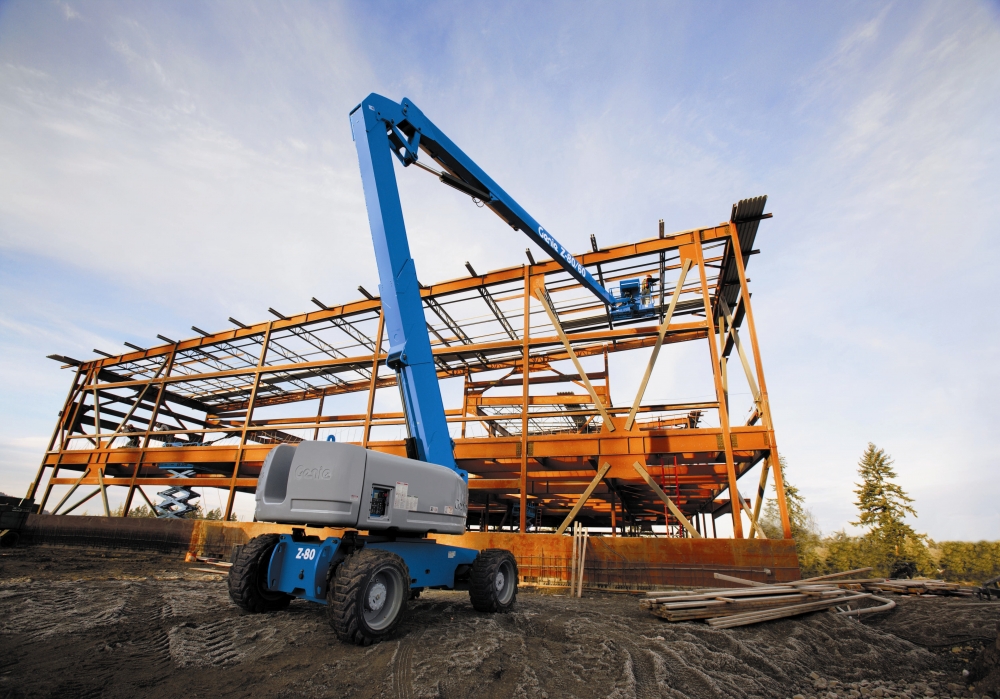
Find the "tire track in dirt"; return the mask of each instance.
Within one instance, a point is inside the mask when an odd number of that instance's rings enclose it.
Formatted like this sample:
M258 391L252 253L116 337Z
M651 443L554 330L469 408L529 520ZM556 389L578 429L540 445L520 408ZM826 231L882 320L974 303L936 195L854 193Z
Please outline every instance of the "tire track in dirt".
M93 589L62 581L46 584L33 582L25 588L5 597L3 620L0 624L0 633L11 634L22 634L29 640L40 640L53 635L70 633L118 624L125 620L125 597L133 583L111 583L115 594L94 596Z
M663 695L659 686L653 653L635 642L635 634L632 630L613 627L608 630L606 620L595 619L587 616L574 618L567 621L567 636L588 639L581 644L590 648L592 667L605 666L608 671L612 686L607 696L618 699L658 699ZM592 640L602 638L602 643L594 644ZM599 621L602 628L597 629Z
M216 590L206 590L205 585L193 582L179 582L160 586L159 596L165 602L162 606L161 618L165 619L176 617L193 617L201 615L215 615L229 606L228 597Z
M134 587L125 601L124 612L127 623L123 624L116 631L126 652L141 661L147 669L168 672L173 667L169 649L169 637L161 622L162 603L160 596L162 585L155 583L143 583Z
M1 563L9 577L0 580L0 698L11 687L17 699L38 696L124 697L190 695L193 682L204 683L220 696L355 696L397 699L455 699L459 697L530 699L649 699L744 699L752 697L783 699L809 683L810 670L842 682L876 678L896 681L926 670L946 669L940 658L902 639L911 634L937 641L991 626L1000 613L985 603L950 610L950 602L900 599L898 613L861 624L824 613L742 629L718 630L699 623L667 624L638 609L635 598L593 594L582 600L525 591L511 614L487 615L473 611L464 592L430 591L422 594L392 640L365 649L339 643L327 624L323 607L297 601L281 614L243 615L229 601L223 581L188 577L172 557L158 557L137 570L127 558L106 563L88 551L38 549L5 553ZM48 555L60 565L39 573L37 555ZM81 565L91 577L80 580Z
M395 699L413 699L413 689L412 664L415 647L415 643L407 637L398 641L398 647L392 662L392 680Z
M646 650L633 643L626 643L625 652L630 661L630 668L633 680L634 694L635 699L658 699L661 695L657 682L655 667L650 653Z
M229 619L199 624L187 622L169 629L169 652L175 664L180 667L201 666L219 666L236 664L242 655L235 648L236 634Z

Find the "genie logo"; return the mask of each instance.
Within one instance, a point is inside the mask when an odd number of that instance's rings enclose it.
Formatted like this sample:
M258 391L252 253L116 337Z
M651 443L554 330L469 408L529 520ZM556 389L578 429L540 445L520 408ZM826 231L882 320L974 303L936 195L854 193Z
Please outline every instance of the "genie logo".
M295 472L295 477L298 479L321 480L332 480L332 469L306 466L300 466Z
M588 275L582 264L547 232L543 227L539 226L538 233L539 235L557 255L569 263L569 265L579 273L583 275Z

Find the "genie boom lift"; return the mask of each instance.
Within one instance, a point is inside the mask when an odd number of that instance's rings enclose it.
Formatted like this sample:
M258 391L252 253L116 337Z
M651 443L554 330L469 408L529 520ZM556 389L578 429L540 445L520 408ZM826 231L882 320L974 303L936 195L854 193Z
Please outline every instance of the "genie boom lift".
M392 158L434 173L444 183L474 198L526 235L604 303L615 320L645 317L656 312L636 280L623 281L616 295L605 290L578 261L409 101L395 102L373 93L349 114L357 151L380 281L381 306L389 342L387 364L397 375L408 433L406 459L344 443L313 441L275 447L265 459L256 490L255 521L344 528L344 536L321 539L294 528L291 535L270 534L256 537L238 551L228 579L230 597L242 609L253 614L284 609L295 597L327 605L329 620L340 640L365 645L388 637L404 616L408 601L425 589L468 588L474 609L494 613L509 612L516 600L519 572L513 554L501 549L476 550L439 544L426 537L429 533L460 534L465 531L468 497L468 474L456 465L429 339L415 266L410 254ZM417 160L421 149L441 168L440 172Z

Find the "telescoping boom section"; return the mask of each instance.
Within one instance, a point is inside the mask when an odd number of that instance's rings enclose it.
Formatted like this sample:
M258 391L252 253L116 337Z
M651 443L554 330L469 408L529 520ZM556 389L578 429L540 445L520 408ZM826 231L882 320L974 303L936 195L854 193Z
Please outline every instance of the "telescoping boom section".
M380 294L390 344L387 364L397 372L407 423L417 458L458 469L455 462L425 321L414 261L410 253L391 154L406 167L415 164L438 175L442 182L473 197L506 221L516 231L522 231L575 279L608 307L612 316L639 311L631 296L614 296L598 283L582 264L443 133L407 98L400 104L372 92L349 116L357 149L380 280ZM418 161L421 149L441 168L440 172Z

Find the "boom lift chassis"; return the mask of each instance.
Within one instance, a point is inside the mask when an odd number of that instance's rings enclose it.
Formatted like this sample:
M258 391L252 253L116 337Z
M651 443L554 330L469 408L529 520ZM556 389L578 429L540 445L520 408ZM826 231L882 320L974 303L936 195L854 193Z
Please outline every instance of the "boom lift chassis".
M379 525L392 486L371 485L370 493L331 493L330 488L360 477L366 488L372 479L348 452L307 450L313 457L308 463L278 453L287 446L273 449L258 484L256 518L322 526L343 521L358 526L367 515L369 536L350 530L341 537L313 538L296 528L291 535L259 535L239 550L229 575L229 596L245 611L256 613L285 609L294 597L327 605L331 624L341 640L366 645L388 636L405 615L407 601L426 588L468 588L474 608L486 612L508 612L515 604L518 580L517 565L512 553L500 549L477 550L440 545L424 537L436 529ZM391 153L406 167L416 165L491 209L514 229L522 231L583 286L595 294L615 320L654 314L653 304L639 302L638 283L622 284L618 295L607 292L572 255L409 101L395 102L373 93L351 112L350 121L358 155L380 281L380 295L389 345L386 365L397 374L408 433L409 466L403 458L393 465L395 474L428 474L427 464L436 464L459 475L464 493L455 499L454 515L462 514L458 525L464 530L468 475L456 465L434 363L415 266L409 249ZM304 488L294 480L319 478L313 497L321 497L324 479L330 480L325 500L295 500L287 491ZM397 481L393 508L419 514L416 496L410 499L402 481ZM320 513L322 505L299 506L295 503L336 503L342 507L310 522L308 512ZM440 172L418 160L421 149L441 168ZM401 515L395 520L410 523L408 516ZM326 460L315 466L316 453ZM428 513L439 513L435 504Z

